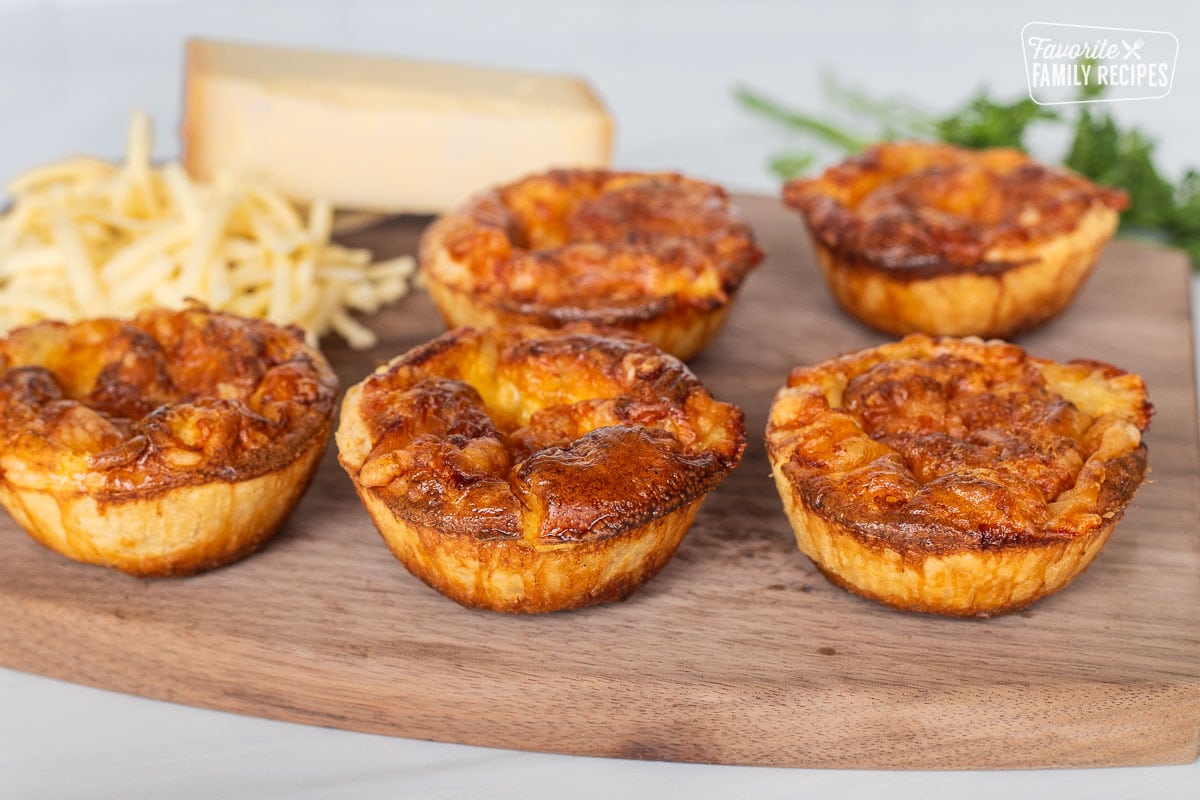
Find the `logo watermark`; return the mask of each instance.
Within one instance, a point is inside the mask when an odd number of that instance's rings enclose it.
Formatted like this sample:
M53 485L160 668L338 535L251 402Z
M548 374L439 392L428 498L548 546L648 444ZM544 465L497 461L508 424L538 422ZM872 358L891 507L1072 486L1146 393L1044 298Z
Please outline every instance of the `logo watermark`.
M1157 99L1168 95L1172 86L1178 52L1178 38L1171 32L1038 22L1029 22L1022 28L1021 35L1029 93L1032 100L1041 105Z

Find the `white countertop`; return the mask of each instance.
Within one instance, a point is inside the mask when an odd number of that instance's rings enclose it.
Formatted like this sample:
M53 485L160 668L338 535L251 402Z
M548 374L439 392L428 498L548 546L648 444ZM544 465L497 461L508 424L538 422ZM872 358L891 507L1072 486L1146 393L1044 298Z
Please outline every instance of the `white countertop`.
M741 81L805 107L821 108L819 72L832 66L843 79L881 93L904 92L935 108L947 107L986 83L1006 97L1025 91L1018 33L1031 20L1169 30L1182 41L1175 87L1167 99L1114 106L1122 120L1135 121L1159 139L1162 161L1171 171L1199 162L1200 50L1200 4L1181 2L1014 2L984 6L947 2L831 4L682 2L582 4L528 0L492 4L445 0L436 3L298 2L223 3L0 0L0 182L34 164L77 152L118 155L130 111L143 107L160 122L159 156L176 154L182 41L191 34L580 73L596 84L618 121L616 163L629 168L673 168L722 182L736 190L775 192L778 185L765 169L766 157L785 143L785 135L740 111L730 99L729 88ZM853 797L991 797L1186 798L1200 797L1200 763L1180 767L1010 772L873 772L720 767L580 758L422 742L274 722L136 698L0 669L0 798L253 797L257 798L526 796ZM1062 141L1037 140L1048 156L1061 151Z

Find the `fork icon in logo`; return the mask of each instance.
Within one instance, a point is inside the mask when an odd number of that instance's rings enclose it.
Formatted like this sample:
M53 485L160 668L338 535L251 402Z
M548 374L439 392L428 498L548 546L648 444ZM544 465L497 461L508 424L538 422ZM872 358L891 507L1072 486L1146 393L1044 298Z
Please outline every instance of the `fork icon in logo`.
M1128 28L1114 28L1033 21L1021 28L1021 41L1030 100L1039 105L1057 105L1165 98L1171 91L1179 49L1179 38L1171 32ZM1080 93L1080 86L1103 90Z
M1125 52L1123 56L1123 60L1128 60L1132 56L1141 62L1142 56L1138 51L1144 46L1145 41L1139 37L1132 45L1124 39L1121 39L1121 44L1125 47Z

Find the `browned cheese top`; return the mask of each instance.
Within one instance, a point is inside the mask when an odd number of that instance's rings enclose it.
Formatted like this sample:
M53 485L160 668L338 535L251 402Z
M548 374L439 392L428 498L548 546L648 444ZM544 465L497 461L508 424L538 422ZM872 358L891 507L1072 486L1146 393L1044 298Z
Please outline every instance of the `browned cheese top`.
M467 327L453 330L391 362L362 383L357 409L351 407L357 387L349 394L338 439L343 463L363 489L377 494L398 518L447 532L483 539L522 539L537 547L606 539L659 518L704 496L736 466L744 448L743 416L736 406L717 402L682 363L638 339L619 333L524 326L478 332ZM347 413L354 413L367 432L363 442L346 446Z
M853 531L864 540L911 554L1025 545L1087 534L1124 509L1145 475L1146 449L1139 434L1147 428L1152 411L1141 377L1092 360L1061 364L1034 358L1013 344L910 336L899 342L793 371L772 408L767 434L768 449L805 507Z
M317 437L325 438L331 425L337 387L334 375L321 354L305 344L301 331L195 307L183 311L149 310L128 321L100 319L71 324L45 322L12 331L0 344L0 478L28 485L44 483L105 498L151 495L178 486L216 481L233 482L256 477L290 464Z
M1031 260L1037 244L1075 229L1088 212L1099 207L1122 211L1129 203L1124 191L1101 187L1069 171L1042 166L1015 149L997 148L974 151L941 144L905 142L880 144L828 169L816 178L791 180L783 187L784 202L802 213L814 238L849 262L881 268L898 277L921 277L965 270L986 274L1000 272Z
M747 273L763 259L750 231L721 187L670 173L638 173L597 170L555 170L483 193L460 210L441 217L422 237L422 265L459 290L475 294L511 312L544 317L547 324L586 321L611 324L657 316L674 308L712 308L727 304Z

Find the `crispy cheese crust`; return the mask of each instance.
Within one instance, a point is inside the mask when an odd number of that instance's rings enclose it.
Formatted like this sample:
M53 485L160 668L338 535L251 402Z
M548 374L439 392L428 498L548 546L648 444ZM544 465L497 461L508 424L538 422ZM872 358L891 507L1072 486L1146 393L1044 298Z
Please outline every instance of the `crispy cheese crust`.
M1060 364L1031 357L1013 344L911 335L901 341L793 371L772 405L765 439L774 477L800 547L831 580L855 592L901 609L967 616L984 616L1018 609L1067 585L1096 556L1129 503L1146 472L1146 447L1141 438L1152 413L1141 378L1100 362L1082 361Z
M1008 337L1055 317L1070 303L1118 225L1118 212L1128 205L1124 192L1094 185L1076 174L1039 165L1019 151L1000 148L972 151L946 145L909 142L880 144L830 169L817 178L792 180L784 186L783 201L803 214L813 239L817 260L836 300L850 313L875 328L898 335L913 332L960 336Z
M98 319L72 325L48 321L14 331L0 345L0 501L32 537L71 559L109 565L138 576L181 575L226 564L253 551L281 526L311 478L331 431L337 380L320 353L305 345L301 332L196 307L183 311L151 310L129 321Z
M544 612L623 599L666 564L690 525L701 500L737 465L744 447L743 417L736 407L715 401L683 363L627 333L522 327L481 331L458 328L393 360L347 392L336 437L341 461L389 547L411 572L442 593L467 606L514 612Z
M699 352L717 331L744 277L763 259L750 231L720 187L674 174L616 172L601 170L555 170L483 193L457 211L441 216L423 235L420 252L421 266L432 296L448 326L488 327L523 323L552 327L581 322L630 330L683 360Z

